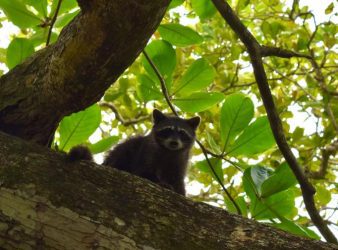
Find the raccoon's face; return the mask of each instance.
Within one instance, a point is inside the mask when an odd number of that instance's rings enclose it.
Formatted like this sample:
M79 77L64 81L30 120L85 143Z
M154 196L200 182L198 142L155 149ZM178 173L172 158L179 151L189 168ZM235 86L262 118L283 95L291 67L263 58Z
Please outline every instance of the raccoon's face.
M174 151L190 148L193 144L195 140L195 131L200 121L200 117L196 117L189 119L184 119L176 117L167 116L155 109L153 113L154 121L153 133L158 144L165 148L169 150Z

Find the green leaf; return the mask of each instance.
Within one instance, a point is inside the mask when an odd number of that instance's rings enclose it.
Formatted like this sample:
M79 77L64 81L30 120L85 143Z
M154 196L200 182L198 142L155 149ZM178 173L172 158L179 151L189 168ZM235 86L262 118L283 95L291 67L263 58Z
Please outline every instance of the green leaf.
M179 81L177 86L173 92L173 94L177 94L178 93L183 95L186 94L201 90L206 87L210 85L210 83L214 80L215 76L216 73L214 68L208 63L208 61L203 58L200 58L190 65L190 66Z
M93 154L96 154L107 151L108 150L115 144L119 141L120 137L118 136L112 136L103 139L94 144L91 144L88 146L90 150Z
M277 193L285 190L293 186L297 183L297 180L294 175L287 163L282 163L268 179L264 181L261 187L261 193L262 197L266 197Z
M165 41L160 40L156 40L147 45L145 49L146 52L159 71L161 75L164 79L170 78L175 68L176 64L176 53L171 44ZM155 79L158 78L154 70L148 62L144 56L142 58L142 63L145 69L150 76Z
M33 6L36 11L38 11L40 17L44 18L47 17L47 7L48 5L47 0L26 0L26 3L31 6Z
M6 63L7 59L6 60L7 50L3 48L0 48L0 62L2 63Z
M208 131L204 131L206 132L206 140L207 140L209 145L213 152L217 153L215 154L220 154L222 153L221 149L219 145Z
M179 24L173 24L175 23L171 24L163 24L159 26L158 30L162 38L167 41L174 45L181 47L202 43L203 39L197 32L190 28Z
M254 115L254 106L251 99L242 94L238 93L230 95L226 98L221 110L220 123L220 129L221 134L222 142L225 146L224 145L225 150L226 148L238 134L246 128Z
M268 179L272 171L269 169L265 167L259 166L254 166L246 169L243 176L243 182L244 188L250 198L252 199L257 196L260 197L261 195L261 187L263 182Z
M291 214L295 208L295 193L291 190L287 190L278 193L269 197L265 199L263 198L260 200L256 198L251 201L250 208L251 216L258 220L268 219L279 218L287 216Z
M332 12L334 8L334 4L332 1L329 6L325 9L325 14L327 15L331 13L332 13Z
M217 158L210 158L209 161L211 164L215 172L218 177L222 182L224 181L224 177L222 167L222 160ZM194 166L201 171L210 174L216 181L217 179L207 161L208 160L204 160L197 162Z
M64 14L60 16L59 15L56 21L55 24L56 29L57 28L61 28L68 24L80 11L81 10L76 10L76 11L69 13Z
M169 5L168 9L171 9L176 7L180 5L185 1L183 0L172 0L170 4Z
M227 153L236 156L240 155L247 156L252 156L256 154L261 153L272 147L275 143L275 142L267 117L263 117L257 118L255 122L251 123L243 132L235 142L229 148Z
M304 237L311 238L315 239L320 240L320 238L316 233L309 229L298 225L292 221L284 218L281 223L271 224L271 225L275 227L293 234L296 235Z
M17 64L19 64L24 61L27 57L34 53L34 48L33 43L29 39L21 38L14 38L9 45L7 51L6 59L8 68L10 69L14 68Z
M206 110L216 104L220 102L224 99L224 95L220 93L212 92L208 93L202 92L197 92L199 93L194 93L189 96L177 98L178 99L173 99L173 103L181 109L182 111L187 112L200 112Z
M43 22L39 17L35 16L35 14L29 11L26 7L21 1L17 0L0 0L0 9L2 9L10 21L17 26L24 29L24 28L28 28L36 26L39 24Z
M240 196L236 198L235 197L235 201L238 206L239 207L241 212L241 216L246 217L248 216L247 206L245 201L244 196ZM232 213L237 214L237 210L234 204L230 200L228 197L225 197L224 200L227 210L228 211Z
M212 17L216 12L216 9L211 0L191 0L191 2L192 8L201 19L204 19Z
M77 1L75 0L69 0L65 1L62 1L62 3L59 10L58 15L62 15L62 14L72 10L76 7L78 6ZM58 4L58 1L53 1L51 9L51 14L54 15L56 9Z
M72 147L85 142L89 137L98 127L101 121L101 111L98 105L96 104L84 110L66 117L62 120L59 127L60 139L60 143L59 147L61 150L68 151Z
M331 200L331 192L324 187L319 185L316 185L316 192L315 197L316 201L318 201L321 206L327 205Z
M155 100L159 100L163 98L162 91L161 93L160 87L160 83L159 83L157 78L154 79L145 74L142 74L138 75L139 86L138 90L143 101L147 102L148 101Z

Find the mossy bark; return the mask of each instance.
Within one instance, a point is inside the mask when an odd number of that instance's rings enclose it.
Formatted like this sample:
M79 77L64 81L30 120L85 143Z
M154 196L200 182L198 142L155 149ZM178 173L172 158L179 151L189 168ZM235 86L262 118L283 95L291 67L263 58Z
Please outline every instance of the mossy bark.
M0 249L176 249L209 249L338 249L338 247L321 242L298 237L236 215L230 214L223 210L202 203L198 203L142 179L120 171L86 162L71 163L63 153L58 153L0 132Z

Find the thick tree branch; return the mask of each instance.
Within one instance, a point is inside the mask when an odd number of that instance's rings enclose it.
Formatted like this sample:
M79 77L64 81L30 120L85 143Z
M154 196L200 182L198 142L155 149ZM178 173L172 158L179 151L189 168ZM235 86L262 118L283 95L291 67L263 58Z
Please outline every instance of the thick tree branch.
M298 237L245 218L227 212L209 205L195 202L145 180L121 171L87 162L72 163L67 161L65 156L34 144L0 133L0 248L9 249L92 249L195 249L248 249L252 250L273 249L314 249L321 250L338 249L336 245Z
M47 145L59 122L64 116L82 109L96 102L101 98L105 91L136 58L145 46L148 40L159 24L171 0L161 0L157 1L147 0L136 1L132 0L97 0L90 1L90 5L76 17L72 22L63 29L57 42L39 51L22 63L0 78L0 130L43 145Z
M286 140L283 130L282 123L276 109L267 79L262 60L261 46L247 28L243 24L231 8L228 3L223 0L212 0L221 15L239 37L246 47L250 56L256 81L269 119L271 128L279 148L296 177L301 188L305 206L313 222L327 241L337 243L337 239L320 216L314 202L314 196L315 190L307 178L292 152Z

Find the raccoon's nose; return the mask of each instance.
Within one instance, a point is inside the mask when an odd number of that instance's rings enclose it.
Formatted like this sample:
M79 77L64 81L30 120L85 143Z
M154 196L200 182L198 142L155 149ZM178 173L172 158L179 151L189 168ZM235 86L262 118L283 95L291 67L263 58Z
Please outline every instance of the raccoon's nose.
M176 141L170 141L170 143L169 143L172 148L174 148L178 147L179 143Z

